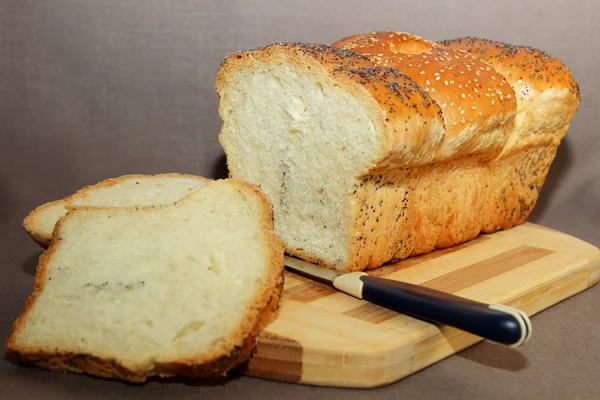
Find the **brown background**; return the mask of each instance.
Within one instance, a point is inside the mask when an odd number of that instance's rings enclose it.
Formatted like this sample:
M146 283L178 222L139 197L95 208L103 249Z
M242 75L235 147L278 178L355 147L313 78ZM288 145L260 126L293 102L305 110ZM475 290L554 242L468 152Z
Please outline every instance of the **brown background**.
M531 220L577 236L600 246L600 142L597 138L600 121L600 4L597 0L481 1L310 1L92 0L0 0L0 271L0 338L4 341L32 286L39 250L21 229L21 220L34 206L67 195L87 184L126 173L186 172L215 177L225 177L224 157L217 140L220 123L213 81L221 60L229 53L277 41L297 41L329 43L348 34L381 29L405 30L434 40L470 35L535 46L546 50L569 65L581 87L583 102L551 170L549 180ZM0 358L0 397L47 398L159 398L164 397L279 398L283 396L337 398L395 397L416 398L596 398L600 397L600 285L533 317L535 336L527 346L517 351L484 342L394 385L372 391L307 387L240 377L223 382L156 381L140 386L70 374L51 373L19 367L6 357Z

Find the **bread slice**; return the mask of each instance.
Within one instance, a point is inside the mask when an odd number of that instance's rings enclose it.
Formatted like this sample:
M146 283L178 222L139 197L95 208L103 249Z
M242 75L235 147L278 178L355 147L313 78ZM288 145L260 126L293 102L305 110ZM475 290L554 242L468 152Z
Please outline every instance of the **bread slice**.
M15 323L6 345L7 352L25 363L48 369L76 372L140 382L153 375L166 376L181 374L194 377L220 376L250 357L258 334L266 326L277 307L283 284L283 244L273 231L271 206L262 192L249 183L233 180L222 180L210 183L170 206L135 208L106 208L84 207L75 209L60 220L55 231L55 237L47 251L41 256L33 292Z
M72 208L82 206L115 207L141 207L145 206L171 204L195 190L200 189L211 180L199 176L171 173L169 174L147 175L133 174L105 180L94 185L88 186L65 198L41 205L31 212L24 220L24 227L31 237L41 246L45 249L49 245L56 222Z

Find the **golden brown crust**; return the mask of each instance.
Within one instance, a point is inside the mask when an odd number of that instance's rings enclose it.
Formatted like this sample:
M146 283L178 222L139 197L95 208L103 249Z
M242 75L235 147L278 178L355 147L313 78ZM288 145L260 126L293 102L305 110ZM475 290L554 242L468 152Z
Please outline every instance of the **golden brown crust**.
M46 232L40 225L38 219L47 209L61 206L66 207L70 207L73 200L78 199L86 198L90 192L100 188L109 187L128 180L135 179L148 179L170 177L179 178L196 179L196 180L209 182L212 180L200 176L176 173L164 173L154 175L134 174L130 174L104 180L95 184L83 187L73 194L61 199L46 203L37 207L27 215L23 222L23 227L33 240L44 249L48 247L52 238L52 231Z
M502 75L495 71L492 67L466 52L444 47L407 33L387 31L356 35L337 41L333 45L354 51L368 57L377 65L396 69L412 79L439 104L442 110L446 129L444 143L446 157L453 157L460 154L475 153L487 153L491 156L500 151L508 134L503 130L490 131L512 121L516 108L515 93Z
M387 262L401 260L411 256L426 253L436 248L441 248L460 243L478 235L480 231L480 219L484 217L483 202L473 202L477 198L485 198L488 183L485 164L480 155L470 155L444 162L438 162L406 169L400 169L366 177L355 187L353 216L353 225L355 233L352 237L350 269L357 270L377 268Z
M137 209L133 208L79 207L58 221L49 247L40 257L35 279L34 288L22 312L12 325L11 334L5 345L7 353L25 364L56 371L66 371L89 374L107 378L117 378L141 383L151 376L170 376L179 374L194 377L211 377L225 375L229 370L246 361L252 356L258 335L270 321L277 309L283 288L284 272L284 244L273 230L272 208L266 196L254 184L232 179L211 182L207 185L235 185L239 193L253 193L258 201L262 229L266 235L266 246L271 250L270 264L267 275L261 282L262 286L253 300L249 303L245 318L236 331L209 354L193 355L186 359L163 363L155 363L152 368L138 368L134 365L125 365L115 357L109 359L95 356L91 354L63 351L57 348L53 353L36 348L19 347L15 342L16 334L42 291L47 280L47 265L52 255L60 245L62 238L62 228L64 221L87 209L117 211L126 209L142 213L150 211L152 207ZM183 197L176 205L186 201Z
M544 51L526 46L513 45L501 42L471 37L464 37L440 42L444 46L449 48L463 50L484 61L500 72L513 87L519 99L532 101L537 96L548 90L564 89L569 92L575 102L579 105L580 97L580 91L577 83L568 68L561 62Z
M482 232L490 233L524 223L535 205L558 146L546 144L529 148L487 163L481 156L471 155L448 161L385 172L364 177L354 188L351 254L345 272L377 268L386 263L399 261L407 258L456 245L474 239ZM323 262L315 256L294 252L298 256L310 262L329 268L336 268Z
M578 85L568 68L560 61L543 51L526 46L517 46L490 40L467 37L440 42L450 48L463 50L484 61L503 74L515 91L518 105L517 112L516 127L503 149L502 155L521 151L530 147L545 144L552 147L557 146L565 133L570 120L578 109L580 102L580 94ZM536 117L542 113L544 118Z
M66 198L43 204L37 207L27 215L23 222L23 226L26 231L33 240L45 250L50 244L52 237L52 232L48 232L42 228L37 220L40 218L40 214L42 214L48 209L61 206L66 204Z
M366 173L412 164L421 164L431 162L437 155L436 151L442 139L443 125L441 109L422 88L406 75L390 68L381 68L369 59L354 52L327 45L296 43L278 43L252 50L232 54L225 59L217 75L216 86L218 94L239 68L252 68L262 62L273 64L287 62L305 66L314 71L319 69L371 105L374 115L380 115L378 123L383 127L382 148L379 160L374 160L373 165ZM235 165L230 165L232 176L236 176ZM226 150L227 144L222 143Z
M374 31L374 32L352 35L342 38L331 44L336 47L347 49L370 58L373 56L378 56L382 57L386 54L395 54L406 55L427 53L432 50L441 47L436 43L406 32L384 31ZM387 62L384 60L383 64L386 66Z

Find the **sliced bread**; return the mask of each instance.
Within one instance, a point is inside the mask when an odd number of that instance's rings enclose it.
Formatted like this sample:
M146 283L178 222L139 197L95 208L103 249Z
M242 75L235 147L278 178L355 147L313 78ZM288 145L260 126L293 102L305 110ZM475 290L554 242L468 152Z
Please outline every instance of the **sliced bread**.
M172 205L140 208L113 208L79 207L59 220L51 246L40 258L33 291L22 313L15 322L6 345L7 352L25 363L52 370L69 371L140 382L153 375L166 376L181 374L194 377L222 375L251 356L258 333L266 326L277 307L283 284L283 244L274 232L271 206L260 190L249 183L228 179L210 183Z
M65 198L41 205L31 212L24 220L24 227L31 237L41 246L45 248L49 245L56 222L72 208L82 206L113 207L140 207L152 205L162 205L171 204L195 190L202 188L210 180L202 177L183 174L172 173L168 174L148 175L134 174L105 180L94 185L88 186Z

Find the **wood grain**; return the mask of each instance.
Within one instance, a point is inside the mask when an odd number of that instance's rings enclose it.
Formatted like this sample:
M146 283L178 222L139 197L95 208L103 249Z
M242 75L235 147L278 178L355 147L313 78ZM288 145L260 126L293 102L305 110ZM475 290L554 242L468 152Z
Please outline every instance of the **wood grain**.
M262 377L290 382L297 382L301 380L302 376L302 364L303 348L298 342L292 339L267 332L265 332L259 337L256 351L246 367L246 374L252 376Z
M493 278L501 274L523 266L533 261L552 253L551 251L534 247L523 245L467 266L451 273L443 275L437 278L426 281L420 284L427 287L451 293L455 293L461 290L475 285L479 283Z
M420 370L482 340L478 337L448 326L437 326L349 296L330 287L287 272L284 290L279 312L259 338L256 353L248 365L245 373L252 376L305 384L350 387L376 387L391 383ZM481 236L470 242L368 271L369 275L410 282L487 303L507 304L519 308L531 316L579 292L600 281L600 249L585 242L560 232L533 224L527 223L511 229ZM534 336L545 334L536 331L534 319Z

